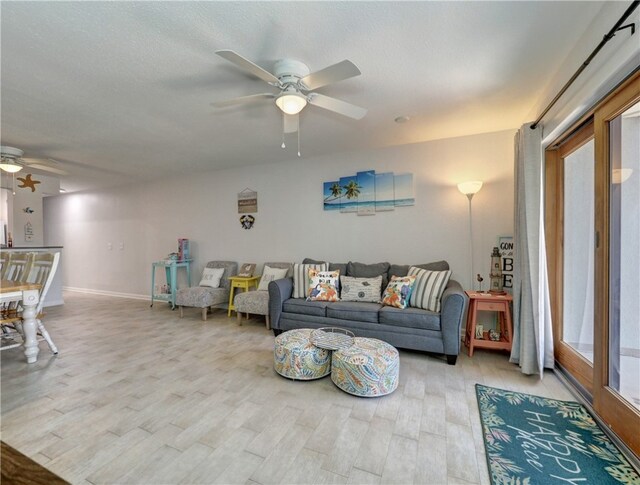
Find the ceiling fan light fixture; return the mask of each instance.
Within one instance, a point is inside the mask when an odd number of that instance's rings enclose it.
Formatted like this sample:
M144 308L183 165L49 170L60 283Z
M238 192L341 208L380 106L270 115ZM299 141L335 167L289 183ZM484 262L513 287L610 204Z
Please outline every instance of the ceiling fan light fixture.
M20 171L23 167L12 161L11 160L3 159L0 164L0 169L5 171L9 173L16 173Z
M277 106L286 114L293 115L297 114L307 105L307 101L306 97L299 93L285 92L277 97L275 101Z

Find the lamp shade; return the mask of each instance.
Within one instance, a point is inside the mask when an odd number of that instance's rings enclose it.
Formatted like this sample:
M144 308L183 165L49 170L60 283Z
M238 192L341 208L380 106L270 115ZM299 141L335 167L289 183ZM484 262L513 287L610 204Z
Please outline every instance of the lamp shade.
M457 186L459 190L462 194L467 195L467 196L476 194L481 188L484 182L480 181L466 181L468 182L459 183Z
M275 101L277 106L285 113L291 115L297 114L306 106L307 102L306 98L302 95L298 93L284 93L277 97Z
M0 169L10 173L15 173L20 171L23 167L9 160L2 160L2 163L0 163Z

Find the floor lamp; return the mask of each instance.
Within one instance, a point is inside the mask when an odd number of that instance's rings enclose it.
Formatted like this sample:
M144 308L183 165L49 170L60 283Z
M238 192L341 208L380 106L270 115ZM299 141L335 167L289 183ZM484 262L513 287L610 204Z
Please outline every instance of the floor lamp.
M472 209L472 197L482 188L483 182L481 181L469 181L467 182L459 183L458 188L461 193L467 196L469 203L469 227L470 249L470 260L471 264L470 273L470 282L471 286L470 289L473 290L474 256L473 241Z

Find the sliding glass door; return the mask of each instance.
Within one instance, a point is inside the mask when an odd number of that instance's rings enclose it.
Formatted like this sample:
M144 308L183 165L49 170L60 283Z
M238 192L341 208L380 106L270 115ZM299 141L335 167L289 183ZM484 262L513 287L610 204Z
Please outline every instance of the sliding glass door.
M584 117L580 125L568 132L546 151L545 200L545 215L556 362L584 392L598 415L636 454L640 454L640 332L640 73L637 73Z

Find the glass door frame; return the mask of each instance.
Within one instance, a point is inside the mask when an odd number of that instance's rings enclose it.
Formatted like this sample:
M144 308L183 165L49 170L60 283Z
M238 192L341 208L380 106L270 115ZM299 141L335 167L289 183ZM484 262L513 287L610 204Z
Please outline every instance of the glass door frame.
M583 146L594 138L593 122L589 120L563 140L557 143L545 152L545 181L546 185L545 198L545 222L546 236L553 329L555 359L586 391L590 396L593 392L593 365L573 347L564 342L563 304L564 296L564 159Z
M640 71L595 108L594 119L596 166L596 215L595 226L597 239L595 269L596 270L594 312L596 322L594 340L594 383L593 406L596 411L636 454L640 455L640 434L637 427L640 422L640 412L609 386L609 350L610 340L609 329L610 315L609 311L610 299L610 246L611 172L609 123L640 100Z

